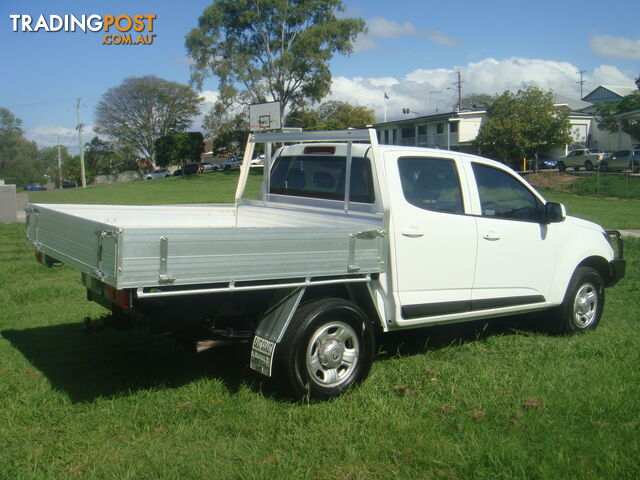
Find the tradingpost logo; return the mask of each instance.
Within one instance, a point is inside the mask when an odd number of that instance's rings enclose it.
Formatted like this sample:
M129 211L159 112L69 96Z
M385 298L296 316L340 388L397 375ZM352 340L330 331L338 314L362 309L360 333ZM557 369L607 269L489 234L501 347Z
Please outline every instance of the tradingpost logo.
M38 18L23 14L9 14L13 32L73 32L80 31L85 33L90 32L104 32L102 39L102 45L151 45L156 36L153 32L156 15L152 14L142 15L100 15L96 14L76 16L72 14L58 15L48 15L40 14Z

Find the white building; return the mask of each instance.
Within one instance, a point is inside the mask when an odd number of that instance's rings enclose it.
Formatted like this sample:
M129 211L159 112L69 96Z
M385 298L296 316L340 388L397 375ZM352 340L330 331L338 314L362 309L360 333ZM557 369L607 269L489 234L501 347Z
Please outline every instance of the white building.
M460 151L470 153L477 153L473 143L486 116L486 110L463 110L458 112L441 113L379 123L375 125L380 143L384 144L427 147ZM573 144L598 148L604 151L614 151L628 149L634 142L630 136L623 132L613 134L599 129L593 113L594 105L589 102L556 95L555 100L556 107L569 110ZM572 144L546 153L549 158L558 158L567 154ZM600 86L594 92L604 95Z

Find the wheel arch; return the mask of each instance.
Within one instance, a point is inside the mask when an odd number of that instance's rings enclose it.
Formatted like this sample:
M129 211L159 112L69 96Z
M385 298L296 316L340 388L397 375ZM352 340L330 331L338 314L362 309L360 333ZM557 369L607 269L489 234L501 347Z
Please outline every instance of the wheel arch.
M609 262L604 258L600 256L591 256L586 258L575 267L577 268L583 266L590 267L594 269L599 273L603 280L604 285L608 286L611 280L611 274L609 266Z
M314 300L325 297L333 297L345 299L355 304L363 310L376 331L382 331L383 327L383 323L379 313L375 306L369 289L367 283L348 283L324 286L308 287L302 299L301 304L307 303Z

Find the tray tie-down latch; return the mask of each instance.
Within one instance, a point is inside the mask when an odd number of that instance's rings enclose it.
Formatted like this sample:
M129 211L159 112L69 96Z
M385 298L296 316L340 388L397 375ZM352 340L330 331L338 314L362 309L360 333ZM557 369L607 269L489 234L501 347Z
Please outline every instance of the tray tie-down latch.
M358 273L362 268L356 265L355 264L355 257L356 243L357 239L370 240L380 237L381 239L387 235L387 231L384 229L379 229L375 230L370 230L352 233L349 236L349 252L347 269L348 273Z
M175 277L169 276L167 268L168 258L168 239L165 235L160 238L160 257L159 274L158 279L160 284L171 284L175 281Z

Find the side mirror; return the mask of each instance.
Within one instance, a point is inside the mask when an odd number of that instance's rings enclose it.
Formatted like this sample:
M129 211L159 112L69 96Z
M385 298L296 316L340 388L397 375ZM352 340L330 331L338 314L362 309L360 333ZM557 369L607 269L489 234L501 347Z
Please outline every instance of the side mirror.
M553 223L559 223L565 220L566 216L566 210L563 204L558 203L554 202L546 202L545 207L544 221L548 224Z

